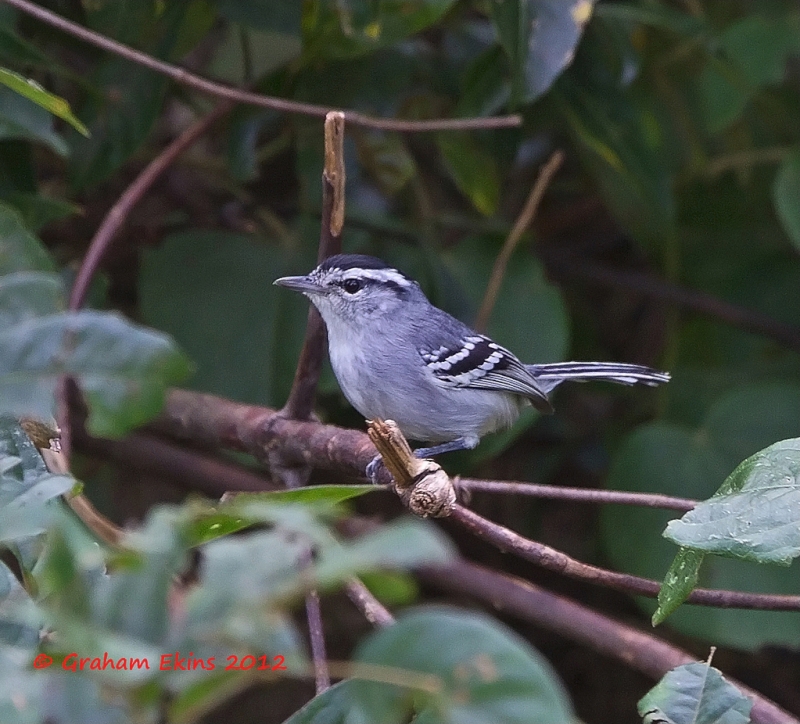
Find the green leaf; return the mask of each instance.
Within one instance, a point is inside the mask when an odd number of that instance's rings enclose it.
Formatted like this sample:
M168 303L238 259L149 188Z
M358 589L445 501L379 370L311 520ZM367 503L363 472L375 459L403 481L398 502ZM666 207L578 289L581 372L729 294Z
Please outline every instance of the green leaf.
M530 102L547 91L558 76L572 61L584 28L592 14L595 0L572 0L566 3L562 0L528 0L532 3L534 19L524 71L526 86L525 102Z
M228 20L264 30L300 36L301 31L302 3L270 0L216 0L216 5L219 13Z
M258 140L263 128L269 124L273 124L279 117L277 113L269 110L245 108L236 110L231 115L228 126L228 139L227 146L228 164L232 174L238 181L251 181L257 177L259 160L258 155Z
M705 663L698 662L680 666L668 672L639 702L637 708L644 724L663 722L667 724L749 724L753 701L743 694L734 686L726 681L718 670Z
M0 561L0 651L7 645L22 649L32 650L39 644L39 633L44 623L43 618L33 601L12 572L4 562Z
M497 31L501 45L507 56L511 70L512 83L511 88L511 100L513 104L517 104L525 94L525 69L529 51L532 28L534 5L530 0L490 0L491 17Z
M81 207L63 199L51 197L40 193L14 191L7 194L6 199L8 203L17 209L21 215L26 226L35 232L52 222L81 213Z
M447 170L459 189L469 198L475 208L482 214L490 216L495 213L499 201L500 191L499 173L494 157L479 146L470 134L449 132L437 134L437 144L444 160Z
M796 150L785 158L775 178L773 186L773 200L775 209L787 235L796 248L800 251L800 150Z
M410 711L416 712L415 722L503 722L507 724L568 724L576 719L564 688L545 659L518 636L488 616L447 607L432 607L404 613L393 626L375 632L357 649L354 659L368 671L370 666L384 666L408 671L409 677L437 683L435 692L410 690L404 686L359 680L354 688L354 702L364 721L405 722Z
M561 78L551 94L575 139L578 151L602 190L603 196L617 219L640 243L660 247L675 234L675 200L673 188L673 170L681 150L670 146L669 119L657 116L651 100L632 89L623 93L616 82L589 82L588 67L573 68Z
M44 695L39 697L43 710L42 715L44 721L61 723L66 721L75 722L90 722L94 724L128 724L135 718L124 697L109 697L108 687L86 674L60 671L52 671L43 676L41 672L32 672L42 680ZM132 682L124 680L123 671L116 677L106 674L100 674L101 679L112 680L115 685ZM37 718L36 724L40 722Z
M283 724L348 724L359 721L356 706L358 690L358 682L351 680L345 680L334 685L312 699L298 711L283 722ZM379 721L388 723L383 715Z
M48 472L38 451L16 421L8 417L0 417L0 541L13 541L37 535L45 530L53 518L55 506L50 501L71 489L75 482L72 477L65 475L55 475Z
M721 131L737 118L760 87L779 83L784 78L788 56L800 50L800 14L792 13L782 18L769 18L751 14L728 27L718 38L718 44L724 56L711 59L704 69L700 79L699 86L708 127L711 132Z
M509 101L511 89L507 79L502 46L494 45L483 52L467 67L462 82L462 91L456 107L455 115L465 117L490 115L496 112Z
M641 426L618 447L609 472L608 486L614 489L659 493L701 499L709 498L739 463L743 455L753 454L778 439L795 434L800 427L800 386L774 383L743 385L717 398L696 429L661 421ZM601 519L604 545L614 566L621 570L650 578L662 578L669 568L674 574L683 555L682 551L671 569L676 552L674 545L660 535L674 514L665 511L637 509L615 506L603 510ZM800 637L800 621L777 612L737 610L690 606L680 608L670 618L670 624L684 633L717 643L751 649L770 643L787 643ZM718 556L705 556L697 584L712 588L800 595L800 579L782 568L765 566ZM664 606L670 607L685 594L694 574L696 561L691 561L677 581L667 582L676 592L664 591ZM651 601L641 600L641 604L651 615L655 607Z
M23 648L0 646L0 670L3 674L0 678L0 720L6 724L40 724L43 720L44 715L41 709L47 679L30 668L31 652Z
M745 460L734 470L714 496L699 504L680 519L669 523L664 533L665 537L681 546L708 553L714 553L762 563L778 563L789 566L792 559L800 555L800 437L776 443Z
M421 565L447 563L455 554L452 544L437 528L426 521L409 518L404 518L383 526L376 531L339 545L332 545L322 550L315 560L315 576L322 587L329 587L343 582L349 577L366 571L384 568L403 569Z
M605 2L597 5L595 9L595 16L599 18L635 23L670 31L682 35L691 36L707 34L708 30L706 23L701 19L687 13L674 9L667 5L657 4L643 6L630 3L616 2Z
M6 329L35 318L62 311L64 307L64 287L58 275L36 271L20 271L0 277L0 329Z
M179 511L165 507L157 507L150 512L144 526L126 534L123 544L126 550L126 565L116 565L114 574L100 580L94 590L94 624L151 644L164 644L169 630L168 598L175 577L188 563L188 543L181 528Z
M299 635L282 607L288 599L304 590L305 578L301 577L310 545L309 539L297 533L291 526L280 529L247 533L215 540L205 546L200 583L191 591L186 602L185 642L197 655L202 655L194 645L218 647L221 661L230 654L232 645L263 654L283 654L288 668L302 667L305 661Z
M240 86L250 84L258 78L258 90L270 94L282 95L286 90L282 85L277 88L271 87L269 74L276 72L300 55L302 48L299 36L247 27L231 23L227 28L216 49L210 71L215 78ZM249 115L255 109L245 108L242 112Z
M274 287L271 281L289 272L289 255L275 245L260 244L243 236L223 232L197 230L170 236L155 250L145 253L139 278L140 309L146 322L171 334L197 365L197 371L190 381L191 387L240 401L258 404L281 405L291 386L296 362L302 343L308 306L305 300ZM313 259L304 267L301 259L295 268L312 268Z
M91 82L100 89L100 94L91 97L81 110L81 115L86 118L91 134L90 139L76 136L72 139L71 148L70 181L76 191L103 181L124 163L144 143L158 116L169 82L161 75L123 59L112 57L102 62Z
M793 12L781 17L769 18L753 14L749 15L728 27L719 38L720 47L728 58L737 65L750 85L757 86L780 83L785 76L787 59L789 55L800 51L800 13Z
M413 158L408 152L402 139L398 134L379 132L361 131L354 133L359 162L361 166L376 184L384 195L393 196L401 191L417 172L416 165Z
M88 137L89 133L87 128L73 114L69 104L66 100L43 89L39 84L5 68L0 68L0 82L7 87L58 117L66 121L81 134Z
M396 571L374 571L363 573L358 577L364 583L373 595L385 605L390 606L408 606L419 598L420 592L414 574Z
M512 102L531 102L548 90L556 78L571 62L585 25L592 15L594 0L502 0L491 0L490 5L492 16L502 45L508 56L512 72Z
M28 232L18 212L8 205L0 203L0 276L18 271L54 271L55 267L46 250L39 240Z
M84 394L90 409L89 428L96 435L120 435L157 414L161 407L166 387L184 378L190 370L189 362L167 336L131 324L117 314L85 311L77 313L60 313L32 319L0 332L0 411L16 415L48 418L53 411L55 389L62 375L67 374L76 379Z
M381 489L373 485L316 485L297 489L254 493L241 493L236 496L235 502L237 506L248 502L259 501L271 503L327 503L334 505Z
M682 604L698 584L701 565L706 554L687 548L680 548L665 576L658 595L658 607L652 617L653 626L659 625Z
M700 107L703 113L706 128L712 133L720 133L740 116L757 90L750 85L739 67L724 60L711 60L704 68L698 79L698 92L701 102Z
M332 58L351 57L364 54L396 42L421 31L437 22L453 4L455 0L387 0L377 3L367 0L351 0L346 4L333 4L324 0L314 0L304 5L302 21L304 48L308 56Z

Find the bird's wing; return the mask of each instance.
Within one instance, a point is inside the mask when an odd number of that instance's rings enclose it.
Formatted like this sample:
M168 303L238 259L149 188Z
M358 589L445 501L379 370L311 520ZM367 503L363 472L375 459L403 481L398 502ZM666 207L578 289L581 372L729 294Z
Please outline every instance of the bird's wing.
M553 412L552 407L545 392L541 389L536 380L514 354L482 335L471 333L448 344L444 344L435 349L421 349L420 353L428 369L440 384L457 388L472 388L514 393L530 399L534 406L542 412Z

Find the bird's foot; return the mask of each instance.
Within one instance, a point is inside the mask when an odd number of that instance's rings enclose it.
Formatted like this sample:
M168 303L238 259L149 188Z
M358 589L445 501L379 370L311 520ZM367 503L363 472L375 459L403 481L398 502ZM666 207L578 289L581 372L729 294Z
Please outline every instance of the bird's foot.
M379 478L381 470L385 467L381 456L380 454L375 456L372 460L366 467L366 477L375 485L379 485Z

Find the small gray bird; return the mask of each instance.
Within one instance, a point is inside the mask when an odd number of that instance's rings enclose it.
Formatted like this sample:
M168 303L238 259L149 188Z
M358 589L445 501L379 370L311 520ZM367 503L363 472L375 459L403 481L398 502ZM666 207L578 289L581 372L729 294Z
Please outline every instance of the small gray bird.
M553 413L548 394L564 381L600 379L628 385L639 383L654 386L669 381L671 375L643 366L623 363L575 362L525 365L514 354L430 303L417 282L377 258L364 255L340 254L326 259L308 275L279 278L273 283L305 294L318 309L327 327L331 364L345 397L366 418L393 419L406 437L436 446L415 450L415 456L426 457L450 451L474 448L483 435L512 426L523 407L530 404L543 413Z

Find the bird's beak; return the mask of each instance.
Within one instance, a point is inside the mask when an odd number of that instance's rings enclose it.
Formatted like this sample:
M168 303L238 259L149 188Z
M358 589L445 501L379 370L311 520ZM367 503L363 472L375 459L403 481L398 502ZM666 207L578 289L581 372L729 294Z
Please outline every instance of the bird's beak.
M291 290L307 294L318 294L322 292L322 287L313 281L307 276L289 276L276 279L272 284L287 288Z

